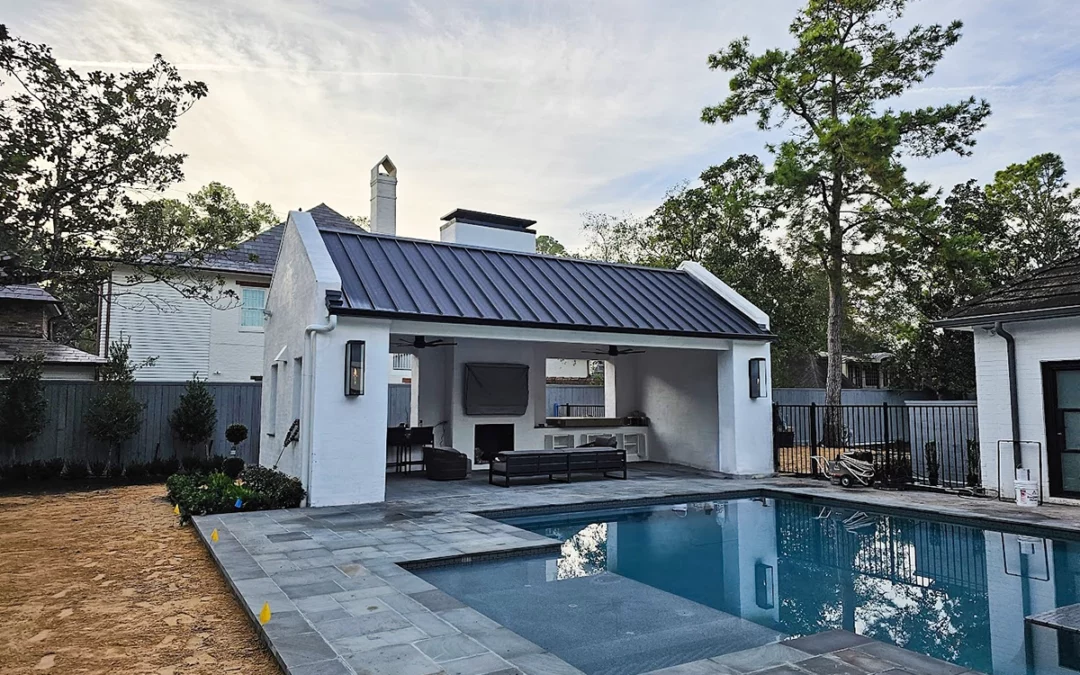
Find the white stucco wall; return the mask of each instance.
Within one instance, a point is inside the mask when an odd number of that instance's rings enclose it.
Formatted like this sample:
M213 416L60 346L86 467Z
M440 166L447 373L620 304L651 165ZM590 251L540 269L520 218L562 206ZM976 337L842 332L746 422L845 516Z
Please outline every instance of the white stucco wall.
M284 438L301 403L294 400L299 389L295 379L297 368L296 360L304 357L303 327L325 319L325 302L318 298L318 285L315 273L296 228L288 226L283 236L277 267L266 302L271 314L265 326L263 357L262 411L260 451L260 465L274 466L291 475L301 477L305 471L306 455L296 443L283 450ZM277 376L272 375L276 366Z
M716 380L718 351L651 349L624 362L621 356L615 365L617 382L625 382L632 362L637 373L640 408L649 416L649 458L654 461L679 464L712 471L719 471L719 449L718 402Z
M731 475L755 475L774 473L772 426L772 385L771 346L767 343L733 341L730 350L720 353L718 375L715 381L719 398L720 444L720 471ZM749 395L749 361L754 358L765 358L764 389L767 396L752 400Z
M187 298L164 282L149 282L126 287L122 270L113 273L112 302L104 308L100 353L105 354L108 343L121 339L131 340L131 357L137 361L156 356L155 366L136 371L136 379L148 381L186 381L196 372L200 377L219 382L247 382L262 372L263 331L257 328L240 326L241 309L239 305L242 288L238 282L266 283L265 277L227 276L222 291L232 293L234 297L225 296L211 304L199 299Z
M383 501L385 494L386 437L388 420L388 374L390 370L390 341L389 320L340 317L336 330L317 336L315 386L313 393L312 448L309 491L313 507ZM365 390L363 395L347 397L344 393L345 345L348 340L363 340L365 344Z
M1042 446L1044 473L1046 464L1046 432L1041 363L1056 361L1080 360L1080 317L1005 324L1006 329L1016 338L1017 380L1021 440L1038 442ZM998 487L997 441L1012 439L1006 341L982 328L975 328L974 333L980 447L984 486L991 488ZM1011 446L1002 450L1003 462L1001 487L1007 493L1011 493L1013 480ZM1037 470L1038 459L1032 446L1024 446L1024 465ZM1048 479L1043 475L1043 493L1048 494Z

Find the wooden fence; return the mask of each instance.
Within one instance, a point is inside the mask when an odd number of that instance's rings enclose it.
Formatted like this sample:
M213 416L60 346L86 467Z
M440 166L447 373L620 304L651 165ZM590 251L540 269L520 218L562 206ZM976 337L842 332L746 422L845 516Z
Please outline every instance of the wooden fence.
M83 423L84 413L102 386L97 382L47 381L43 383L48 406L48 420L42 433L30 443L13 448L9 447L0 452L0 464L10 462L29 462L36 459L46 460L58 457L68 460L106 460L108 453L106 447L89 437ZM185 388L185 383L140 382L134 385L134 396L146 404L142 425L138 433L122 447L121 458L124 463L150 461L156 456L165 459L187 452L186 445L175 439L167 418L177 406ZM208 383L208 388L216 400L218 415L212 450L217 454L226 455L231 447L224 437L226 427L233 423L242 423L248 427L250 438L239 446L239 455L249 462L257 461L260 429L261 384L253 383Z

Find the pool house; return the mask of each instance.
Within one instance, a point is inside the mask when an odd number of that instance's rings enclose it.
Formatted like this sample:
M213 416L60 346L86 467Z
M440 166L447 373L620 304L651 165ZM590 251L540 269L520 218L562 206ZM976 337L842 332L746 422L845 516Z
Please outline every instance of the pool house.
M648 460L739 476L769 474L773 470L768 316L698 264L684 262L676 271L536 254L534 221L462 209L444 216L439 241L401 238L396 233L396 166L386 157L371 172L371 232L361 231L334 211L290 212L266 306L261 462L302 478L312 507L384 501L386 473L415 469L422 459L417 444L454 448L465 456L475 471L485 471L497 453L572 448L601 440L623 450L628 461ZM551 418L544 399L547 359L588 359L603 362L604 415L587 418ZM388 428L388 374L394 353L412 354L410 429Z

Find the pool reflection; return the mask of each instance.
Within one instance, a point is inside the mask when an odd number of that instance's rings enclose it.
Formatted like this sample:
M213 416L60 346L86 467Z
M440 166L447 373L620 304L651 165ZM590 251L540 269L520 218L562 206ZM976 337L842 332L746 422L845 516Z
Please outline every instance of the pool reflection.
M1012 675L1071 673L1080 668L1080 641L1074 635L1025 624L1024 617L1079 602L1080 546L1075 542L1002 533L946 523L816 506L805 502L761 499L676 505L589 515L584 513L509 521L516 525L564 541L560 557L549 563L549 580L574 579L608 571L794 636L841 628L983 672Z

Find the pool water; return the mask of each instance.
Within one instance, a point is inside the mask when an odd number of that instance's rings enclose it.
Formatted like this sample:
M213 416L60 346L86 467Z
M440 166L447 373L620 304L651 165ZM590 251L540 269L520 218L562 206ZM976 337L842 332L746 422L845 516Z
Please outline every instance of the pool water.
M1080 542L1018 535L931 520L820 506L801 501L758 498L505 519L508 523L564 542L558 556L516 558L422 570L418 574L456 598L591 675L631 675L833 629L845 629L985 673L1019 675L1080 672L1080 640L1073 634L1025 624L1024 617L1080 602Z

